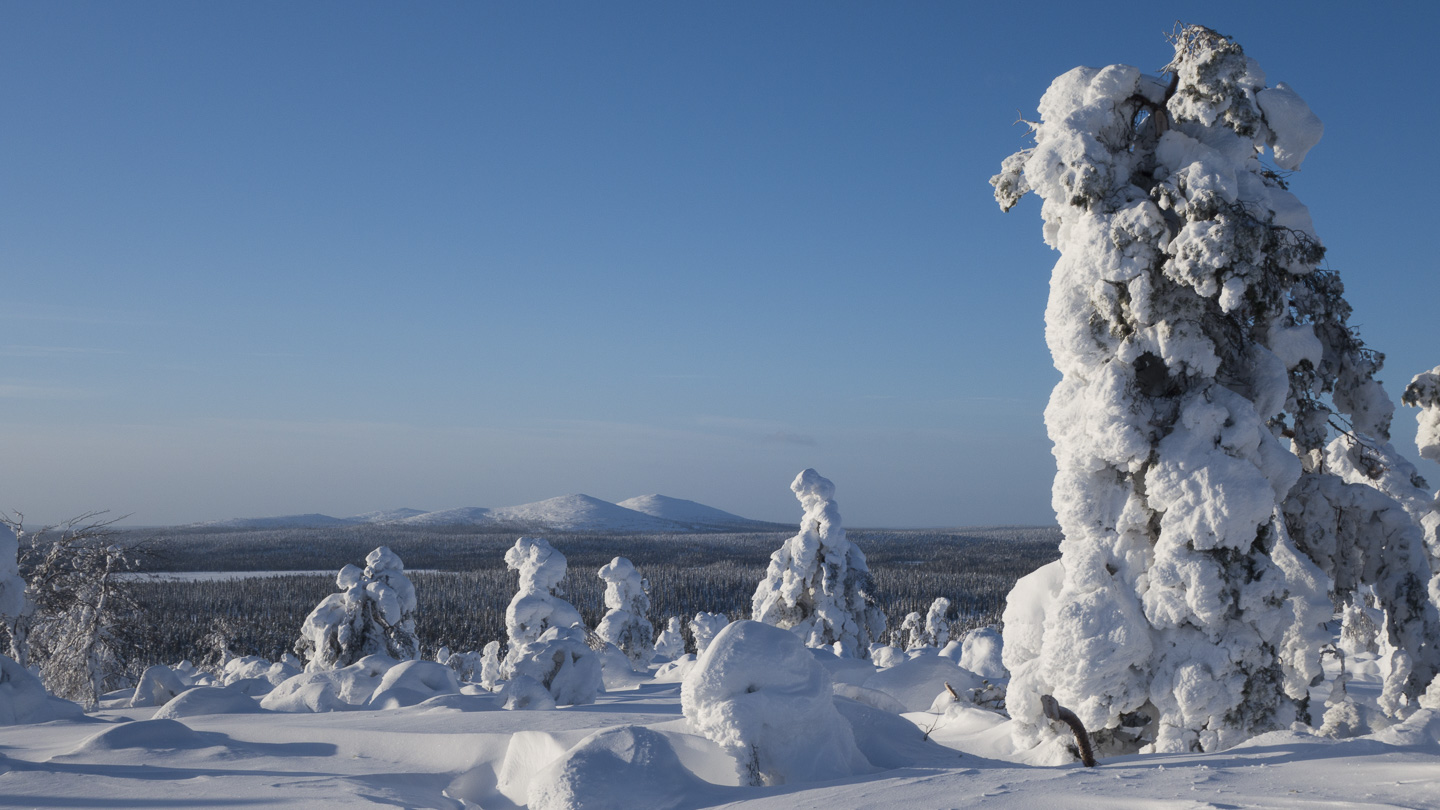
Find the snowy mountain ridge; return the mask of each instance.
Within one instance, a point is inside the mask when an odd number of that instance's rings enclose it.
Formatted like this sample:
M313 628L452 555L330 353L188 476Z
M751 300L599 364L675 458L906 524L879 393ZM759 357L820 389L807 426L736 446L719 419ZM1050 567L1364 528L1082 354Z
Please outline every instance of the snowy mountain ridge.
M629 532L760 531L790 528L786 525L749 519L693 501L656 494L641 496L614 503L583 494L569 494L531 503L505 507L465 507L433 511L404 508L374 511L343 518L314 513L260 518L241 518L197 524L208 528L260 529L301 528L325 528L368 525L432 526L513 526L526 529L560 531L618 531Z

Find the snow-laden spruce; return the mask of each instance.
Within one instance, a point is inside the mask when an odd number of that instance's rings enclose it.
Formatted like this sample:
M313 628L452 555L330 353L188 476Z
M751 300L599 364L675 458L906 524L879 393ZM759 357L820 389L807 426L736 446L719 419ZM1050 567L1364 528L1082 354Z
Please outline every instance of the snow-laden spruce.
M617 556L597 573L605 583L604 602L608 610L595 630L601 639L614 645L623 652L634 670L643 671L655 654L653 639L654 628L646 616L650 607L648 585L628 559Z
M583 623L579 613L570 603L561 598L561 583L567 571L566 559L543 538L521 537L505 555L507 566L518 573L518 589L507 608L506 619L508 646L502 669L502 677L508 678L526 645L535 641L551 627L566 628Z
M1354 338L1338 278L1317 266L1324 254L1305 208L1260 158L1267 146L1280 169L1295 170L1322 133L1320 124L1293 89L1267 86L1264 73L1234 42L1203 27L1188 26L1176 36L1169 81L1143 75L1134 67L1077 68L1056 79L1041 101L1034 146L1008 158L991 184L1003 209L1031 190L1043 199L1044 241L1059 251L1046 318L1046 338L1061 376L1045 415L1058 467L1052 498L1064 535L1057 590L1048 606L1012 625L1007 607L1004 656L1012 674L1008 702L1019 743L1058 745L1059 736L1041 714L1039 696L1051 693L1078 714L1106 751L1219 749L1298 718L1318 669L1319 623L1329 616L1328 591L1337 576L1373 582L1388 612L1391 637L1414 657L1402 690L1412 694L1434 668L1425 635L1435 628L1433 607L1426 607L1427 562L1403 531L1368 536L1326 523L1339 494L1363 509L1346 519L1384 520L1385 506L1324 468L1331 413L1343 414L1358 433L1385 437L1392 408L1374 377L1382 359ZM1338 548L1339 558L1320 559L1326 545ZM1396 565L1378 565L1383 554L1394 554Z
M365 570L348 564L337 573L336 584L340 591L324 598L306 618L294 650L306 663L306 672L328 671L348 666L370 655L382 654L398 660L412 660L419 656L419 644L415 629L416 595L398 556L383 545L367 554Z
M809 647L832 647L841 655L867 658L871 644L881 639L885 629L885 615L875 602L873 580L861 550L847 539L834 497L834 485L812 469L803 470L790 485L804 511L799 533L772 554L765 578L759 583L752 601L752 619L794 631Z
M16 660L23 666L27 661L25 637L27 623L25 619L34 613L34 605L26 593L26 583L20 575L18 561L19 541L14 529L8 524L0 523L0 620L10 640L9 657Z

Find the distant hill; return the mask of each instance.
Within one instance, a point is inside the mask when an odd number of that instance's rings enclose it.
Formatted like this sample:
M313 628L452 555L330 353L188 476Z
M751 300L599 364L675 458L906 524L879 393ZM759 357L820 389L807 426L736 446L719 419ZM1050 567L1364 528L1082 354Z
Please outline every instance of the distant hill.
M532 530L569 531L607 531L637 533L728 531L772 531L793 528L789 525L752 520L692 501L655 494L632 498L617 504L582 494L571 494L522 505L495 508L467 507L429 512L406 508L369 512L345 518L316 514L236 519L197 524L207 528L259 529L310 528L395 524L411 526L510 526Z
M762 530L792 528L787 524L770 523L752 520L689 500L675 498L657 494L650 494L621 501L616 505L673 523L688 527L694 530L715 529L739 529Z

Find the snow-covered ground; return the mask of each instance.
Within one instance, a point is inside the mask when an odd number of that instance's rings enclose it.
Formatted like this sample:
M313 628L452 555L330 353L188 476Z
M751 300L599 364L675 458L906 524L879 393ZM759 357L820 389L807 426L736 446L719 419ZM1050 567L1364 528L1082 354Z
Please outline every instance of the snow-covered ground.
M539 711L505 711L499 697L472 685L398 709L292 713L263 711L254 698L235 699L252 681L213 692L199 690L159 708L127 708L129 694L115 693L92 715L0 729L0 807L350 807L368 805L440 808L590 807L917 808L969 807L1036 808L1440 807L1440 713L1422 710L1404 723L1360 739L1332 740L1297 731L1272 732L1220 753L1135 756L1103 760L1097 768L1028 765L1010 743L1008 720L981 708L950 703L948 712L885 712L886 698L923 702L932 677L963 672L933 653L878 674L867 664L815 656L841 685L837 692L859 696L867 703L836 696L835 703L865 758L857 775L763 787L741 786L735 757L694 730L682 711L682 683L641 676L626 690L604 692L594 704ZM1372 696L1374 668L1358 660L1351 694ZM550 788L558 782L575 788L569 795Z

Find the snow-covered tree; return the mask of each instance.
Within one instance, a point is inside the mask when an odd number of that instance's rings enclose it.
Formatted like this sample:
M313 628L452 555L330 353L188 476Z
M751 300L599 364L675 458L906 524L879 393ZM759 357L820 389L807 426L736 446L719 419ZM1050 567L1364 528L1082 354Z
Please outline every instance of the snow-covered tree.
M812 469L803 470L790 485L804 511L799 533L772 554L765 578L759 583L752 601L752 619L794 631L808 647L835 647L849 657L867 657L871 644L881 638L885 629L885 615L875 603L873 581L862 551L846 537L834 497L834 485Z
M897 633L895 641L897 645L903 644L905 651L920 649L927 646L924 634L924 617L918 612L912 611L905 616Z
M1061 253L1052 280L1045 335L1061 377L1045 414L1058 465L1052 500L1062 528L1063 581L1040 640L1005 637L1007 664L1014 658L1008 702L1022 745L1057 739L1041 712L1039 696L1050 693L1075 711L1108 750L1215 750L1292 721L1306 705L1309 681L1319 674L1320 621L1329 615L1327 588L1365 559L1403 643L1416 643L1432 623L1423 606L1405 597L1428 582L1410 539L1393 532L1374 542L1351 536L1337 542L1344 560L1328 566L1316 549L1336 542L1335 526L1324 527L1331 495L1367 500L1322 467L1331 416L1343 413L1356 431L1383 436L1389 424L1388 402L1374 377L1381 359L1355 339L1337 277L1317 267L1323 252L1307 212L1278 173L1259 161L1266 147L1279 170L1296 170L1323 130L1301 98L1283 83L1268 87L1264 73L1233 41L1200 26L1179 30L1168 82L1130 67L1077 68L1056 79L1041 101L1034 146L1008 158L992 182L1003 209L1031 190L1043 198L1044 240ZM1390 571L1374 570L1383 550L1402 558ZM1375 516L1380 501L1359 504Z
M544 539L521 537L505 556L507 566L518 573L518 591L509 604L506 614L508 648L502 667L502 677L509 678L523 655L525 646L536 641L551 627L566 628L583 623L580 615L573 606L562 598L561 584L567 569L566 559Z
M0 621L9 636L9 657L23 665L28 663L28 622L34 611L34 604L26 594L26 583L20 576L18 562L19 543L17 535L11 526L0 523Z
M598 575L606 584L604 602L608 610L597 627L597 635L605 641L613 644L623 652L635 670L644 670L654 656L653 638L654 628L646 616L651 604L647 593L648 585L628 559L616 556L610 563L600 569Z
M682 626L680 619L673 616L668 618L665 628L657 637L654 643L654 649L655 657L669 661L677 659L685 654L685 645Z
M1440 463L1440 365L1436 369L1416 375L1407 387L1402 397L1404 404L1422 409L1417 416L1418 428L1416 441L1421 457Z
M951 605L950 599L943 597L937 597L932 603L925 617L923 635L926 646L942 648L948 643L950 636L950 630L948 615Z
M499 641L490 641L483 647L480 670L480 684L485 688L493 691L501 679L501 663L499 654L500 646Z
M398 660L413 660L419 657L419 646L414 627L416 598L413 586L406 576L400 558L383 545L367 555L365 570L353 565L345 565L337 575L336 584L340 591L326 597L307 615L294 649L305 660L307 672L328 671L348 666L369 655L382 654Z
M695 642L697 657L704 654L710 643L730 622L729 617L722 613L702 612L697 613L688 625Z
M54 695L94 708L102 694L140 673L130 670L136 639L142 632L144 611L123 574L134 569L147 550L143 545L119 542L113 527L115 520L101 520L99 513L91 513L26 534L22 515L5 521L15 532L20 547L19 568L27 572L25 595L34 608L6 618L18 663L38 667L41 679Z

